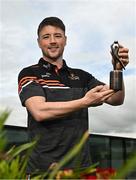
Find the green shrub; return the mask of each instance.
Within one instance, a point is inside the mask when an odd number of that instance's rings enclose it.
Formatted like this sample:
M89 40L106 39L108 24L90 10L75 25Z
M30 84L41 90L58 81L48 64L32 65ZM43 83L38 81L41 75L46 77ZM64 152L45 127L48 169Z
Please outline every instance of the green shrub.
M21 145L18 147L13 146L13 147L8 150L6 150L6 146L7 142L5 133L4 128L4 124L8 117L10 113L9 111L5 111L0 113L0 179L26 179L26 175L25 170L26 172L26 167L28 156L32 149L36 143L35 141L30 143L28 143ZM23 152L25 151L25 154L23 155L20 154Z

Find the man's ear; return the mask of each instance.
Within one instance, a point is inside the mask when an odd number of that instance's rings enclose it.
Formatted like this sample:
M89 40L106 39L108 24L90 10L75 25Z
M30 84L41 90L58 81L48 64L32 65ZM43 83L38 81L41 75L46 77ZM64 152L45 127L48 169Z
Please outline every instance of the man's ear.
M41 48L40 43L39 37L38 36L37 41L39 48Z
M65 36L65 47L67 44L67 36Z

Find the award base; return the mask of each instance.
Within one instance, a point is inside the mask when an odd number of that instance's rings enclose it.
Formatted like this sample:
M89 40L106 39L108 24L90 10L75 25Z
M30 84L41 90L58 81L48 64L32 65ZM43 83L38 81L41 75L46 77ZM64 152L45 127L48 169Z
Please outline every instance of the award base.
M122 71L118 70L113 70L115 71L111 71L110 74L110 89L112 89L116 91L122 90L122 87L123 75Z

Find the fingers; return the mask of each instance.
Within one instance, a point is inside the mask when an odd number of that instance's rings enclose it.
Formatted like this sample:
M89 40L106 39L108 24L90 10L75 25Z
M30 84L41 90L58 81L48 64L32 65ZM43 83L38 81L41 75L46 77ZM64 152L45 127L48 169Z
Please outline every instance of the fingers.
M109 89L107 90L106 90L94 92L95 96L93 95L91 96L94 96L94 100L93 103L90 104L94 106L95 104L95 106L100 105L101 105L109 98L114 94L114 90L110 89ZM97 90L99 88L100 90L100 87L97 87Z
M113 89L109 89L101 92L103 96L107 96L106 95L114 93L114 90Z
M120 58L126 59L130 58L128 57L129 49L124 47L121 45L119 45L119 50L118 54Z
M90 91L94 92L98 92L102 90L104 86L102 85L98 85L100 86L97 86Z
M106 91L101 92L101 98L100 102L102 105L105 101L106 102L107 99L111 97L114 93L114 90L110 89L108 90L104 90Z
M125 66L129 63L129 57L128 53L129 51L127 48L121 47L120 46L118 54L120 59Z
M104 102L114 94L114 92L110 92L109 94L104 96L102 100Z
M111 89L107 90L106 90L100 93L103 93L101 94L102 96L102 101L104 101L114 94L114 90Z
M83 99L84 99L85 105L89 106L87 107L91 106L95 106L100 105L108 99L108 98L114 94L114 90L108 88L104 85L99 85L101 86L96 86L96 87L87 92Z
M125 47L124 47L120 44L119 43L119 48L118 55L120 59L120 60L123 64L125 67L129 62L129 56L128 52L129 54L129 49ZM122 70L122 65L121 67L120 63L117 63L116 68L118 70ZM112 58L112 64L114 64L114 60Z
M130 57L128 55L129 49L122 47L120 49L119 47L119 51L118 54L120 58L127 59Z
M119 47L119 53L125 52L126 53L130 52L129 51L129 49L124 47Z
M120 59L124 65L125 66L129 63L129 59L124 58L120 58Z
M110 89L109 89L104 85L101 85L97 86L90 91L94 93L97 92L101 92L102 96L104 96L111 93L114 93L114 90Z
M100 95L97 96L99 96L102 101L103 101L108 98L114 94L114 90L112 89L105 89L105 91L103 87L105 86L101 85L103 86L97 86L91 90L92 93L96 93Z

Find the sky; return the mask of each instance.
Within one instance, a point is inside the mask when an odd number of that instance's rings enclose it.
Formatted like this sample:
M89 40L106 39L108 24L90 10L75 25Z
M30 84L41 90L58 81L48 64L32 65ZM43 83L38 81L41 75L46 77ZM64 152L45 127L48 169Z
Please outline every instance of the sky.
M39 24L45 17L54 16L61 18L66 26L67 44L64 54L64 58L69 66L82 69L89 72L101 81L109 84L109 74L112 69L110 50L110 46L116 39L121 44L129 49L129 56L130 62L123 73L126 91L124 104L120 106L112 106L105 104L101 106L89 108L89 132L94 133L113 134L122 136L123 135L136 138L136 103L135 99L136 95L136 20L136 0L28 0L0 0L0 110L9 109L11 113L6 124L21 126L27 126L27 116L25 108L21 106L17 90L17 81L18 75L22 68L37 63L42 54L37 44L37 28Z

